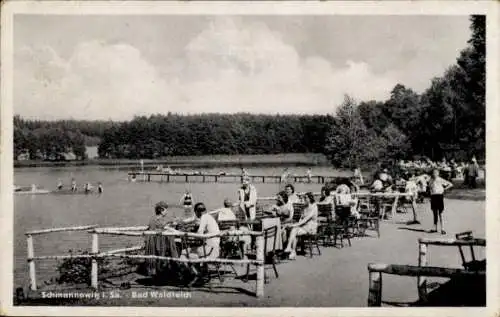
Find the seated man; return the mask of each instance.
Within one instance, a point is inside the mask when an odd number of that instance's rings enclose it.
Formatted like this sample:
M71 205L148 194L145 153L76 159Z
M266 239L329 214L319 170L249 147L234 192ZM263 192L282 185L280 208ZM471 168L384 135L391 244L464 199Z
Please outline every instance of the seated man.
M230 208L234 206L230 200L226 198L224 201L224 208L221 208L213 213L217 213L217 221L224 221L237 220L237 218L232 209Z
M215 219L212 215L208 214L205 205L202 203L197 203L194 208L195 215L199 220L198 234L219 234L220 232L219 227ZM203 258L201 257L214 258L218 258L220 251L220 237L212 237L204 240L204 244L189 254L190 258L194 257Z

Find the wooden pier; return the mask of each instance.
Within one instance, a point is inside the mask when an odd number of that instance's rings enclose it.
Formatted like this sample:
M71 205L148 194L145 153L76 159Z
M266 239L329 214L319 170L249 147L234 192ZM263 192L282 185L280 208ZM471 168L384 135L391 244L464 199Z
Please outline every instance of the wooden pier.
M156 171L133 171L128 173L129 180L134 180L145 182L150 182L154 181L172 183L240 183L242 180L242 174L236 174L172 174ZM329 181L339 178L335 176L326 176L316 175L309 177L305 175L303 176L289 175L284 182L282 176L270 175L248 175L248 177L252 183L302 183L323 184Z

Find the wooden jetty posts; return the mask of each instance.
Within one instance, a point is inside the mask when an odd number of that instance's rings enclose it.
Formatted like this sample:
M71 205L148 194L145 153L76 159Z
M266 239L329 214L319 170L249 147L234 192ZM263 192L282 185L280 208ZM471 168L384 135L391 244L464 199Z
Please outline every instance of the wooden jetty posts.
M219 183L240 183L242 179L242 174L211 174L207 173L199 174L175 173L175 174L156 171L133 171L128 173L129 179L135 179L139 181L148 182L154 181L170 183ZM309 177L304 175L304 176L289 175L286 179L286 182L323 184L338 177L333 176L326 176L316 175ZM254 183L279 183L283 182L282 176L270 175L248 175L247 177Z
M166 230L162 232L154 231L148 231L146 226L128 227L114 227L100 228L96 225L48 229L26 232L28 246L27 251L27 260L29 264L30 291L38 291L36 279L36 274L35 261L52 259L91 258L91 267L90 286L94 289L99 289L98 266L98 259L107 258L152 259L188 263L205 263L233 264L247 265L249 264L257 266L256 296L260 298L264 296L264 282L265 278L264 265L264 239L263 232L248 231L244 232L225 232L218 234L205 234L189 233ZM129 236L142 237L153 235L173 236L178 238L189 237L193 237L205 240L211 238L217 237L238 236L254 236L256 239L256 244L257 256L255 260L249 259L228 259L222 258L210 259L204 258L198 259L194 259L138 254L127 254L127 252L137 251L145 249L143 245L139 245L131 247L111 250L104 252L99 252L99 235ZM75 254L35 256L33 241L33 236L38 235L59 232L67 232L70 231L84 231L92 236L91 254Z
M469 245L471 252L472 260L475 261L473 246L486 247L486 239L476 239L472 238L464 239L437 239L421 238L418 240L419 248L418 266L374 263L368 264L369 280L368 307L380 307L382 304L382 273L386 274L417 277L418 292L419 300L425 303L428 297L427 282L427 277L438 277L451 278L461 276L475 276L480 275L484 276L486 274L485 269L462 269L439 267L427 266L427 248L429 245L440 246L458 246L463 262L465 259L462 248ZM465 261L463 266L467 267Z

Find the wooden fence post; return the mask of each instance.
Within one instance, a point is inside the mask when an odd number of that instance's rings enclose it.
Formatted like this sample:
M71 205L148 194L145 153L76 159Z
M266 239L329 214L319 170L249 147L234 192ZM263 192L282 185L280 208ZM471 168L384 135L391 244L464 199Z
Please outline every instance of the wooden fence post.
M382 272L370 271L369 274L369 283L368 306L370 307L380 307L382 302Z
M264 295L264 280L265 278L264 273L265 275L264 268L265 270L264 263L264 236L260 235L256 237L256 248L257 254L256 259L263 262L261 262L257 264L257 268L256 291L256 296L259 297L263 297Z
M423 276L419 276L417 277L418 289L419 299L423 301L427 301L427 277ZM427 245L426 243L422 243L422 242L419 238L419 254L418 263L419 267L426 266L427 266L427 256L426 258L427 250Z
M95 288L96 290L98 287L98 264L97 259L98 258L94 257L92 258L91 277L91 287ZM92 254L95 256L97 255L99 251L98 240L98 233L93 233L92 236Z
M29 267L30 288L30 289L34 291L37 289L36 278L35 263L33 257L34 259L34 250L33 239L32 235L28 235L27 238L27 252Z

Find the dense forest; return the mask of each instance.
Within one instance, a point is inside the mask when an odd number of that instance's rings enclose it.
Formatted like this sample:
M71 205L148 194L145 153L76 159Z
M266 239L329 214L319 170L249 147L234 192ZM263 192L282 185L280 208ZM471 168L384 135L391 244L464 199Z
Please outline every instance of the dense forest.
M350 166L370 163L382 160L407 159L417 156L425 156L435 159L447 158L466 159L473 155L483 159L485 155L485 16L471 16L472 35L466 48L462 50L454 64L450 66L442 76L432 79L428 88L420 94L401 84L394 86L388 101L357 101L348 96L333 115L283 115L217 114L184 115L172 114L137 117L128 122L57 121L53 122L29 121L16 117L14 121L14 139L15 153L28 152L32 158L41 153L46 157L70 150L83 159L81 151L83 145L99 142L99 157L104 158L156 158L173 155L230 154L261 154L314 152L326 154L335 166Z
M29 159L45 159L58 160L62 159L64 153L73 152L77 159L85 159L85 154L86 146L97 146L107 130L113 126L120 124L109 121L90 121L68 120L51 121L31 120L24 119L19 116L14 116L14 154L15 158L22 154L26 154Z

